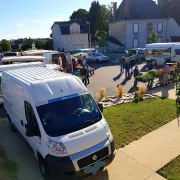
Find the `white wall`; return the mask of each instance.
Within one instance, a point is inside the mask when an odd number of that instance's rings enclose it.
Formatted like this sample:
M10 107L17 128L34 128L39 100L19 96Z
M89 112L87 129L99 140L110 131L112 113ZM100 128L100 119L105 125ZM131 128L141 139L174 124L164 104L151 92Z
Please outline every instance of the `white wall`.
M167 21L168 26L167 27L167 39L171 40L170 39L170 37L173 36L180 36L180 27L173 18L169 18Z
M144 48L147 43L148 43L147 40L150 35L151 37L151 33L148 33L147 27L148 23L152 23L153 25L153 30L156 30L158 36L162 37L162 42L166 42L167 41L166 36L167 32L166 23L166 19L149 19L147 20L130 20L126 21L126 49L130 49L134 48L133 45L133 40L134 38L138 38L139 40L139 48ZM136 36L133 31L133 25L134 23L138 23L139 25L139 32ZM158 22L163 22L163 31L160 33L159 34L157 30Z
M76 34L64 35L64 47L65 51L75 51L76 49L83 48L87 48L89 47L88 34L89 33L85 33L81 34ZM79 44L78 46L75 44Z
M55 24L54 25L52 28L52 34L53 40L54 50L58 50L59 48L62 49L64 48L64 39L62 35L61 34L60 28L59 25Z
M118 40L118 41L124 45L126 45L125 36L125 21L119 21L117 22L113 22L109 24L109 36L111 36Z

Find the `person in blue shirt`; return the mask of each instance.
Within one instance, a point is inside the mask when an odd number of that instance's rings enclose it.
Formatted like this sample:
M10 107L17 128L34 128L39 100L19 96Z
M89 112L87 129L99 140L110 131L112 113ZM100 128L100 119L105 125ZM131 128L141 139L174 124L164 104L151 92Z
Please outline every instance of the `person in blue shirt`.
M134 76L134 88L138 89L137 88L137 84L136 77L139 76L140 72L138 66L135 66L135 68L133 72Z
M127 79L130 75L130 71L129 73L130 69L130 65L129 61L126 61L124 65L125 72L125 76Z

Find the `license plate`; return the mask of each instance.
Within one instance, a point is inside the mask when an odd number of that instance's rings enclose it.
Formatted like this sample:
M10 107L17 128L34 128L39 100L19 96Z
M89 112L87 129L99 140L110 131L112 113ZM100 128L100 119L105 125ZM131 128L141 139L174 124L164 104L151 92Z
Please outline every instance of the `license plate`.
M92 166L89 166L84 169L84 173L87 174L93 174L93 175L97 174L97 173L100 169L105 167L106 166L106 162L104 161L100 161L98 162Z

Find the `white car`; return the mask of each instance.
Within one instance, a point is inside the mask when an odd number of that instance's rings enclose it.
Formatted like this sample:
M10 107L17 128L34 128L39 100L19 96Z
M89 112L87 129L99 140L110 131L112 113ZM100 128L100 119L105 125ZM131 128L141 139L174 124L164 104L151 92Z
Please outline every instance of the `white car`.
M109 59L108 56L103 55L102 53L96 52L91 52L87 54L87 62L94 62L98 63L103 62L108 62Z

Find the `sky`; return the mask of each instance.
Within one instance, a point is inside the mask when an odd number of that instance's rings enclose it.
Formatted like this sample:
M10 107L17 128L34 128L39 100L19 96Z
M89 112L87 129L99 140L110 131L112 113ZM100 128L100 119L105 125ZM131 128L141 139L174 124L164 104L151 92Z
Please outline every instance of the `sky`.
M50 36L51 31L51 27L54 21L64 21L68 20L73 11L78 10L76 9L82 8L88 10L93 0L0 0L0 8L1 6L0 15L0 39L9 39L7 40L13 39L29 37L34 38L45 38ZM100 4L104 4L109 5L113 0L99 0ZM118 7L121 1L122 0L118 0Z

